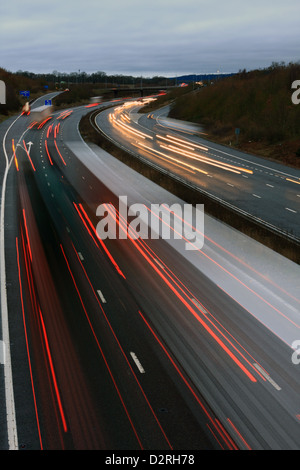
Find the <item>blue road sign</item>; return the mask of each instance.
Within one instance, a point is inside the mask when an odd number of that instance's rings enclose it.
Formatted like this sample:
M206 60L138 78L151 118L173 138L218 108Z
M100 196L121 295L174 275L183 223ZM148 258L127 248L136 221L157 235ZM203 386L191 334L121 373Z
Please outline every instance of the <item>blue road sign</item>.
M45 100L45 105L47 106L51 106L52 104L52 100Z
M25 97L29 97L30 93L29 91L20 91L20 94Z

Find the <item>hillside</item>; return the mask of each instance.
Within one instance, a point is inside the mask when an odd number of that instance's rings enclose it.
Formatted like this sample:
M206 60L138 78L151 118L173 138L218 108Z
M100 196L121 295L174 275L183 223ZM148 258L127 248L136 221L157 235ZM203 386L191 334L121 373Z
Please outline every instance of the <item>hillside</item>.
M19 112L25 102L36 97L41 95L45 90L46 81L42 79L32 78L28 76L21 74L16 73L12 73L0 67L0 80L4 81L6 88L6 104L0 104L0 121L7 117L9 114ZM27 90L30 92L30 98L25 98L20 95L20 91Z
M287 65L281 64L274 64L266 69L247 72L243 71L238 74L219 81L178 98L173 102L169 116L175 118L201 124L208 134L209 139L225 144L238 147L246 151L262 155L268 158L279 160L290 165L300 167L300 105L293 104L291 100L292 93L291 86L294 80L300 80L300 63ZM239 137L234 133L237 127L240 131Z

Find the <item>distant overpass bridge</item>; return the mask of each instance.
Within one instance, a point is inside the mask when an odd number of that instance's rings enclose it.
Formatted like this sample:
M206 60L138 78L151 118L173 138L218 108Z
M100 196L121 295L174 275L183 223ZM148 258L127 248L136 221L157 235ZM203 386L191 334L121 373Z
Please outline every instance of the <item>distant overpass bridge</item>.
M169 89L175 88L175 86L143 86L125 87L119 86L117 87L111 88L107 88L103 94L113 93L115 98L117 98L121 94L123 95L127 93L133 93L137 94L142 97L153 93L157 93L168 90Z

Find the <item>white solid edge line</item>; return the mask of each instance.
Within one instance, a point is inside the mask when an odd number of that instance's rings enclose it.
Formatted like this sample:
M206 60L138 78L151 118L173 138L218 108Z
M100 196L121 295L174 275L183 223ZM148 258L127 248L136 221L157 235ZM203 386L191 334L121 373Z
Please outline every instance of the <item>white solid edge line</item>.
M4 215L5 209L5 194L7 177L10 165L5 147L6 139L8 133L11 128L19 118L21 116L18 116L9 127L6 132L3 139L3 149L6 160L6 166L3 179L1 201L0 224L0 249L1 271L0 275L1 289L1 316L3 340L5 347L4 379L5 383L5 396L6 404L7 424L8 442L9 450L18 450L18 443L16 419L13 386L9 333L7 299L6 280L5 257Z

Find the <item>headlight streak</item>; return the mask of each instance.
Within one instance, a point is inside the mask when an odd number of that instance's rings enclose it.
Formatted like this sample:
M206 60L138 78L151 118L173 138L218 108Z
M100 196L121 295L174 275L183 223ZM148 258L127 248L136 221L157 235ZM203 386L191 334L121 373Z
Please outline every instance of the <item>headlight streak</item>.
M188 152L188 150L194 151L197 148L207 152L209 148L189 142L188 141L169 135L163 136L157 133L156 138L170 142L171 145L164 145L159 143L160 147L183 156L196 160L202 163L216 167L223 170L238 174L244 172L252 175L254 171L226 163L220 162L207 156L198 154L194 152ZM121 112L122 108L116 108L114 113L110 113L109 116L110 121L123 130L128 132L144 140L147 138L153 140L153 137L146 134L133 128L120 120L130 119L122 113L121 114L119 120L116 116L116 112ZM185 165L187 164L179 160L177 163ZM151 149L151 152L158 153L156 149ZM199 168L191 167L197 171L201 171ZM168 154L163 154L165 157L170 158ZM182 148L176 147L174 144L181 146ZM146 147L150 152L150 147Z
M71 110L65 110L67 111L63 111L57 118L57 120L62 119L62 120L66 118L74 112Z
M158 154L164 156L167 160L167 161L171 160L172 162L176 162L176 166L180 165L182 167L186 167L189 169L183 168L188 171L194 171L199 172L203 174L209 174L205 171L200 169L175 158L170 156L169 155L154 149L142 143L135 144L131 144L137 147L140 145L143 148L147 150L152 153ZM160 158L162 157L157 157Z
M193 151L195 150L195 146L191 145L193 144L188 144L188 143L184 141L179 142L178 143L179 139L174 140L169 136L168 135L165 137L161 135L157 134L156 133L156 138L167 141L167 142L176 143L176 144L189 150ZM185 142L186 143L181 143L181 142Z
M63 425L63 429L65 433L68 431L66 420L61 400L59 391L55 372L52 358L48 341L48 339L42 314L41 310L39 307L40 320L41 322L43 335L49 362L51 372L55 391L62 420Z
M122 130L126 130L125 131L135 135L143 139L145 139L147 138L151 140L153 139L153 137L141 132L136 130L132 128L128 125L118 120L113 120L114 124L121 128Z
M53 124L52 124L48 127L47 132L47 138L49 138L50 134L52 131Z
M23 219L25 230L26 238L27 240L28 250L29 248L30 258L32 262L32 253L29 237L27 224L25 212L25 210L23 207Z
M194 143L189 143L188 141L181 139L178 138L169 134L167 134L166 137L174 141L179 144L180 142L183 144L185 144L191 146L195 148L198 148L204 151L208 151L209 150L208 148L197 144L193 142ZM163 136L156 135L161 138Z
M33 121L27 128L30 129L32 128L37 124L39 123L37 121Z
M188 152L181 149L172 145L164 145L160 144L161 147L172 151L178 154L183 155L194 160L196 160L205 164L211 165L227 171L229 171L237 174L241 174L242 171L253 174L251 170L245 170L245 169L228 164L224 163L216 163L215 160L209 158L202 155L197 154Z
M55 140L57 136L59 131L60 123L60 122L55 126L54 131L54 138Z
M286 181L293 182L291 183L299 184L300 186L300 181L298 181L288 178L286 178Z
M12 147L14 158L14 160L17 171L19 171L19 167L18 162L16 155L15 148L14 139L12 139Z
M206 409L195 392L191 389L189 384L187 383L182 375L179 370L178 368L177 371L181 376L185 382L192 392L201 407L205 412L221 437L226 444L229 449L237 449L236 445L235 444L225 429L221 424L222 423L216 424L217 420L213 420L213 418L211 417ZM104 309L103 308L100 303L98 298L97 297L95 291L94 294L101 308L102 311ZM76 251L76 255L81 265L83 266L81 261L75 248L74 246L74 250ZM90 226L93 230L93 231L96 235L96 231L91 222L90 221ZM91 236L92 236L90 230L86 227L88 230ZM249 372L249 376L247 373L250 379L251 375ZM154 269L155 269L155 265L153 264ZM77 208L75 204L74 202L74 206ZM254 380L252 381L256 381L255 377ZM218 442L219 442L217 438L215 437ZM221 447L223 446L220 443ZM141 312L139 312L140 314L141 316ZM256 368L255 371L257 372ZM214 432L213 435L215 436ZM140 242L139 239L138 242ZM85 222L84 223L86 226ZM96 236L98 239L97 235ZM96 244L95 240L94 241Z

